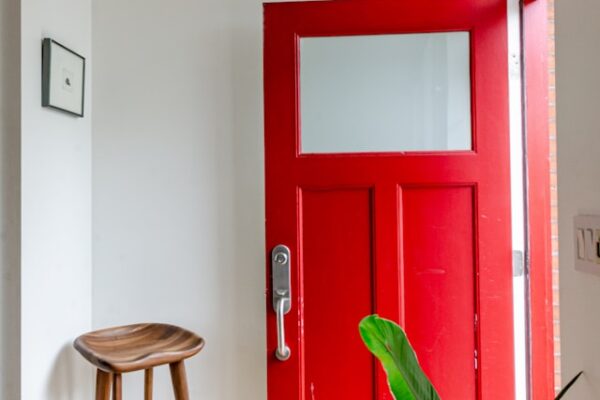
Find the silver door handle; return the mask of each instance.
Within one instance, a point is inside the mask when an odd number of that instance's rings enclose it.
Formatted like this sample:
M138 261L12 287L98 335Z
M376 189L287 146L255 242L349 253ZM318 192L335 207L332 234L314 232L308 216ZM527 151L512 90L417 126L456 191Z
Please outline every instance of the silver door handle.
M276 358L281 361L286 361L290 358L291 354L290 348L287 346L285 336L285 316L291 309L291 288L290 271L291 261L289 248L283 245L278 245L273 249L271 259L272 273L273 307L276 314L277 334L277 348L275 352Z
M277 340L278 340L276 352L275 354L277 359L281 361L286 361L290 358L291 354L290 348L287 345L285 339L285 328L284 324L285 308L285 301L282 297L278 300L276 313L277 317Z

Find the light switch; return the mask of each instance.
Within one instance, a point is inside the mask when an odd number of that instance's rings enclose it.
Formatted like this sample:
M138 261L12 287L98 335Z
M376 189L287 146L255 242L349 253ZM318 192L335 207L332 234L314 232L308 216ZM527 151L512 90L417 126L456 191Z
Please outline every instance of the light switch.
M585 260L586 256L585 249L584 229L577 229L577 237L576 241L577 247L577 258L580 260Z
M575 269L579 271L600 275L600 216L592 215L581 215L574 218L574 236L575 246L574 253Z
M595 232L595 240L594 244L595 256L595 260L597 264L600 264L600 229L597 229Z
M596 253L594 237L594 230L592 229L585 229L585 246L586 260L595 262L596 257Z

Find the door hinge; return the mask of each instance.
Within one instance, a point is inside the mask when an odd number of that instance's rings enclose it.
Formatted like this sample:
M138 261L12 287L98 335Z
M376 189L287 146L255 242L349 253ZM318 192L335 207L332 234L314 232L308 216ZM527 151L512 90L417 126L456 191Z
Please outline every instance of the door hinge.
M519 250L515 250L514 252L513 250L513 277L519 277L524 275L524 270L525 266L524 259L524 252Z
M474 350L474 366L475 370L478 370L478 351L476 350Z

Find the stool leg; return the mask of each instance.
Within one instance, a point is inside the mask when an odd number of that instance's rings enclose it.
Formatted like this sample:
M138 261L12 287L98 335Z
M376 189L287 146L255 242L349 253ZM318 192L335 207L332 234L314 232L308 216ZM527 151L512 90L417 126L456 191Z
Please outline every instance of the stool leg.
M183 360L175 363L170 364L170 369L173 386L174 391L176 400L189 400L189 395L186 374Z
M96 386L96 400L110 400L110 393L112 377L110 373L97 369Z
M153 394L153 370L154 369L150 368L145 370L145 376L144 395L144 399L147 400L152 400Z
M113 400L122 400L122 375L117 373L118 374L114 374L113 393Z

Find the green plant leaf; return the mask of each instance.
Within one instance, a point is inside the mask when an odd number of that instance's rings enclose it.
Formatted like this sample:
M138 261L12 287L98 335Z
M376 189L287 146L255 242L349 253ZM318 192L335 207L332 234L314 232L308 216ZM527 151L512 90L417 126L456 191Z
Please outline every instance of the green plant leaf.
M414 352L402 328L394 322L381 318L376 315L366 316L360 323L359 328L361 336L368 349L379 359L387 375L390 388L396 400L440 400L439 395L421 368Z

